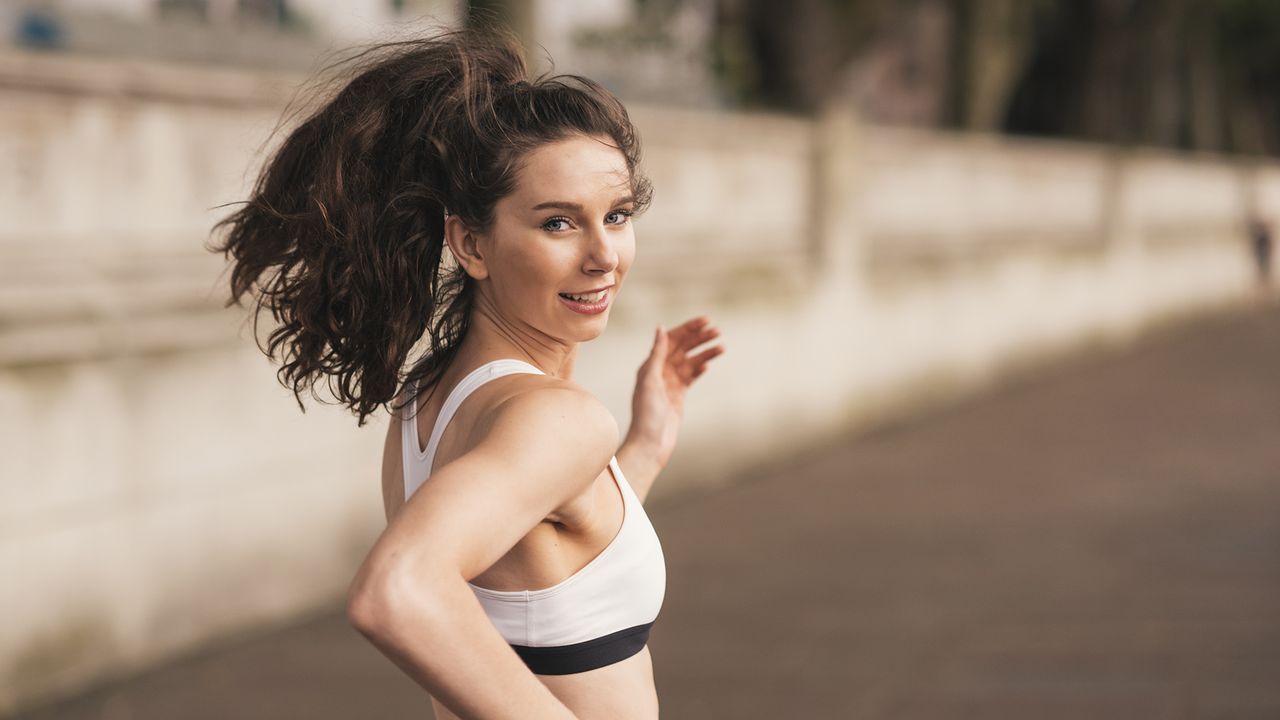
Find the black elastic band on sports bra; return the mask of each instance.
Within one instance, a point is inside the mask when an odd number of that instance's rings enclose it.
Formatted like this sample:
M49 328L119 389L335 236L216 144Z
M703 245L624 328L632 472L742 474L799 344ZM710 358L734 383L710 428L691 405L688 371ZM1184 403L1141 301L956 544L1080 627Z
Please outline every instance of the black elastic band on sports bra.
M533 647L511 644L511 646L534 673L544 675L563 675L583 672L616 663L639 652L646 644L653 621L590 640L565 646Z

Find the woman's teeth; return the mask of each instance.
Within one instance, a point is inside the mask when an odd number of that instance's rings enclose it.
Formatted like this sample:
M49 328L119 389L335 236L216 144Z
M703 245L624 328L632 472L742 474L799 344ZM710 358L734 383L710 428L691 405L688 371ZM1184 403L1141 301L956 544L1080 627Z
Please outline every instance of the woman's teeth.
M593 293L582 295L573 295L561 292L561 296L583 303L590 304L594 304L599 302L603 299L607 292L607 288Z

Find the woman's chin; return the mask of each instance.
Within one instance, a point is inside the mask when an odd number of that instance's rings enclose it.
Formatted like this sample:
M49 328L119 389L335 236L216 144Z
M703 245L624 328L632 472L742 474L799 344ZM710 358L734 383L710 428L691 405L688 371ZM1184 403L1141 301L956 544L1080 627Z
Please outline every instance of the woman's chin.
M580 331L577 340L579 342L589 342L601 336L604 332L606 328L606 322L601 321L592 327Z
M588 342L601 336L607 327L608 311L578 324L569 331L568 335L576 342Z
M566 313L568 322L562 322L563 333L561 336L573 342L588 342L601 336L607 327L612 308L611 302L601 311L589 314L570 311ZM561 311L566 309L562 304Z

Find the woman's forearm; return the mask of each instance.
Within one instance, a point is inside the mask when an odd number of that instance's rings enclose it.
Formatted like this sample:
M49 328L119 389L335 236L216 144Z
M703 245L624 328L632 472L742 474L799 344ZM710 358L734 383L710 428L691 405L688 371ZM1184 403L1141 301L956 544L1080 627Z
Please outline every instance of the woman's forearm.
M348 603L348 617L351 624L393 662L460 718L487 720L534 718L553 720L576 720L576 716L540 682L500 635L461 576L430 582L431 593L395 591L389 582L374 590L353 592Z
M615 454L617 460L623 471L628 483L642 502L650 491L663 467L659 460L653 443L628 435Z

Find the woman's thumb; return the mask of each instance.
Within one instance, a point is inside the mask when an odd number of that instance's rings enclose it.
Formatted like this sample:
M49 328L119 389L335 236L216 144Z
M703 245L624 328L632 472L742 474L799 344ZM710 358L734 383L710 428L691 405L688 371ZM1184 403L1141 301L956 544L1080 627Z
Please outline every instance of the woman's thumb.
M660 324L655 331L653 349L650 355L659 356L665 353L668 336Z

